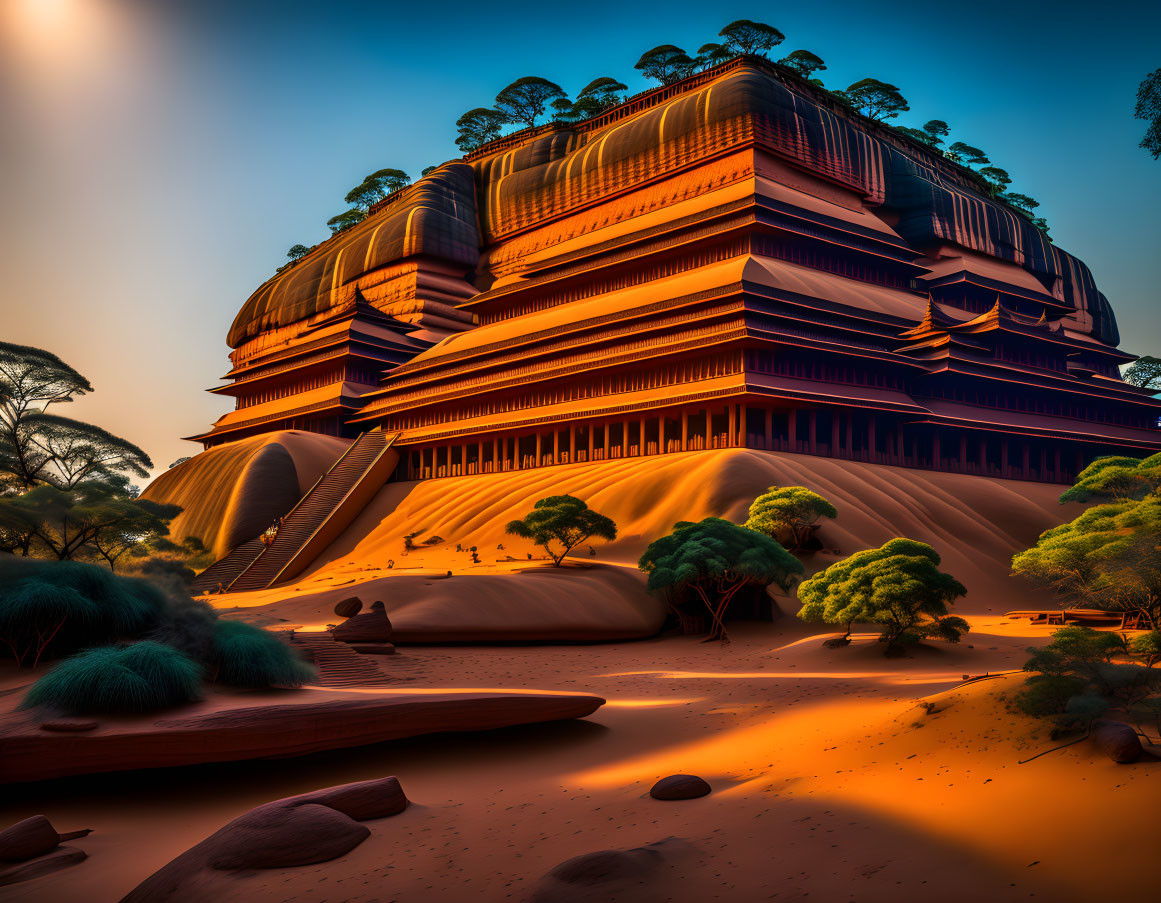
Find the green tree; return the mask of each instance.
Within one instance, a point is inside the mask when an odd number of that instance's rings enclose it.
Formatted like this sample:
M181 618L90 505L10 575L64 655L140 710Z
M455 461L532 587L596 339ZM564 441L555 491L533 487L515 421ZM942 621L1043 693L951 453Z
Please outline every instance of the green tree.
M89 381L55 355L37 348L0 342L0 490L24 490L44 483L67 489L85 480L125 472L141 477L147 477L153 463L140 448L91 424L49 413L49 407L71 402L93 390Z
M1002 200L1030 215L1041 204L1032 197L1023 194L1012 192L1008 192L1000 196Z
M410 178L407 173L398 169L386 168L367 175L362 182L348 192L344 199L346 203L364 211L396 191L410 184Z
M737 54L765 56L767 51L781 43L785 36L776 28L767 24L744 19L740 19L728 24L718 33Z
M930 140L930 136L922 130L904 126L893 126L893 130L923 144L934 147Z
M907 112L910 108L897 86L871 78L865 78L847 87L845 91L835 92L855 109L872 120L883 121L895 118L902 112Z
M623 102L627 86L616 79L606 76L596 78L583 88L578 95L578 101L589 100L598 104L602 107L614 106Z
M690 75L696 67L696 61L688 56L681 48L669 44L658 46L644 53L637 62L634 68L642 72L645 77L656 80L663 85L671 84Z
M936 147L940 146L944 143L943 139L949 135L950 131L949 124L942 120L934 119L928 121L922 126L922 130L928 137L928 143Z
M498 110L489 108L476 108L465 113L457 120L456 125L459 133L455 143L464 153L469 153L500 137L501 130L506 120L504 114Z
M815 72L826 70L826 66L823 60L815 54L805 49L800 49L792 52L778 62L782 65L792 70L805 79L810 79Z
M775 539L792 552L802 548L817 528L820 518L837 518L837 512L834 506L819 494L800 486L784 487L772 486L755 500L750 507L745 527L767 535Z
M984 166L990 163L989 157L980 149L957 141L948 147L947 156L956 162L974 166Z
M1134 117L1147 122L1146 132L1139 144L1156 159L1161 158L1161 67L1146 76L1139 85L1134 112Z
M118 559L134 545L150 537L167 534L169 522L180 513L182 508L136 497L124 477L88 481L66 490L50 485L41 485L21 495L0 498L0 524L6 536L19 536L18 547L8 550L22 554L66 560L101 557L114 569Z
M359 208L351 208L343 213L335 216L327 221L327 225L330 229L333 235L346 230L363 221L366 217L366 212Z
M547 105L557 99L567 97L561 86L541 77L528 76L519 79L502 89L495 98L496 108L503 116L505 122L534 127L538 118L543 115Z
M1061 495L1060 502L1118 501L1125 499L1142 499L1161 488L1161 453L1145 459L1122 456L1109 456L1097 458L1079 473L1073 486Z
M1071 522L1043 532L1034 547L1013 557L1013 572L1072 601L1081 601L1104 610L1140 614L1153 629L1161 628L1161 496L1155 493L1140 499L1125 498L1119 501L1090 507Z
M569 495L551 496L537 501L532 510L521 519L510 521L506 527L506 533L529 539L543 548L553 561L554 566L559 566L564 557L576 546L594 536L610 541L616 539L617 531L615 523L609 518L590 509L584 501Z
M549 106L552 112L551 118L553 122L568 123L575 122L583 118L585 114L579 104L575 104L566 97L561 97L551 102Z
M799 585L797 594L803 606L797 616L808 622L822 622L844 626L849 636L853 622L871 622L881 626L880 641L886 644L886 655L898 655L909 645L925 637L937 637L954 643L970 628L963 619L948 615L948 607L967 590L954 578L938 569L940 557L930 545L909 539L895 538L879 548L857 553L830 566Z
M994 166L982 167L978 172L987 182L991 190L993 195L1001 195L1011 183L1011 176L1004 170Z
M1151 356L1142 356L1125 370L1122 374L1123 381L1132 385L1155 391L1161 391L1161 359Z
M696 63L699 68L706 69L719 65L737 56L738 52L725 43L710 42L702 45L697 52Z
M301 244L296 244L291 246L286 255L292 263L296 262L304 257L310 252L310 248Z
M424 167L421 171L421 178L425 177L439 168L438 165L429 165L431 166Z
M681 522L675 525L672 533L651 543L639 560L638 567L648 574L649 590L673 594L688 591L700 599L712 621L710 640L717 638L728 641L723 620L731 601L744 586L767 587L774 583L785 591L803 570L802 565L773 538L718 518L709 517L698 523Z

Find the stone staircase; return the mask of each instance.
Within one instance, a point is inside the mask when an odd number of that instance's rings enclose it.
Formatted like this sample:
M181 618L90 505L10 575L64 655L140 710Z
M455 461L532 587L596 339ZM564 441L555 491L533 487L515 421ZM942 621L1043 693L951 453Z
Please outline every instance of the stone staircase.
M224 590L232 592L267 588L277 582L290 563L300 556L326 523L335 517L356 488L375 470L384 470L383 463L395 436L388 438L381 430L376 429L361 435L327 473L323 475L284 518L278 533L268 546L263 547L258 537L238 547L194 579L192 590L196 593L214 592L220 585ZM345 521L333 524L331 532L337 534L358 511L344 511ZM380 473L384 483L390 473ZM379 487L375 485L365 488L372 492Z
M287 638L293 648L314 664L318 671L317 685L328 688L344 688L384 685L388 680L374 656L360 655L345 643L335 639L329 631L313 632L288 631Z

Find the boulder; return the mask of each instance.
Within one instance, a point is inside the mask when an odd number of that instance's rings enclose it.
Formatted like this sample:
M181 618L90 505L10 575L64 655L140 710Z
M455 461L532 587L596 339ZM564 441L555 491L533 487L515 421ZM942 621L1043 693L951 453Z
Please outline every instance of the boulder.
M0 887L34 879L84 861L87 857L85 852L76 848L67 846L60 846L47 853L25 862L15 863L0 869Z
M663 800L683 800L692 799L704 796L711 792L711 786L699 776L676 774L661 779L650 789L650 794L654 799Z
M376 600L371 606L370 611L355 615L332 629L332 634L336 639L349 643L386 643L391 639L392 625L386 613L384 603Z
M62 834L57 832L45 815L34 815L0 832L0 860L9 861L24 861L47 853L55 849L61 841L83 837L91 833L91 828Z
M361 654L372 655L390 655L395 653L395 648L393 644L387 643L377 643L373 644L363 643L351 644L351 648L355 651Z
M1091 737L1096 748L1115 762L1123 764L1133 763L1139 759L1143 752L1143 747L1135 730L1126 724L1118 722L1101 721L1094 726Z
M335 604L334 608L334 612L337 616L348 619L357 615L362 611L363 605L362 600L357 597L348 597Z
M357 847L371 832L359 821L398 814L409 804L396 777L390 777L322 789L258 806L237 818L153 874L124 898L123 903L160 903L192 887L198 887L212 872L232 872L254 869L274 869L314 864L334 859Z

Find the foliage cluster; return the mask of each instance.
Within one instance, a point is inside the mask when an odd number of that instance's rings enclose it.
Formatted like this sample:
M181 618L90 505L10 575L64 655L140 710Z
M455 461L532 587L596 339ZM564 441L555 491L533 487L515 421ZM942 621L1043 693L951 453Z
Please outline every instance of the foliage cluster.
M552 560L555 567L559 566L565 556L579 544L594 536L610 541L616 539L617 531L615 523L609 518L589 508L583 500L569 495L545 497L535 503L533 509L521 519L510 521L506 527L506 533L531 540L537 545L542 547Z
M771 487L754 501L750 507L745 525L749 529L771 536L793 553L801 549L809 542L821 518L835 518L837 514L836 507L820 495L804 487Z

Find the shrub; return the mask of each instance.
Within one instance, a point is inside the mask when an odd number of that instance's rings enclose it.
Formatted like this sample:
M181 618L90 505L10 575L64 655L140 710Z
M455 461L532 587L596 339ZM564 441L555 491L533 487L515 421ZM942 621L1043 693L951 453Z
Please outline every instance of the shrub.
M1064 712L1069 700L1087 689L1087 683L1084 679L1067 675L1038 675L1028 679L1024 686L1013 696L1013 703L1017 709L1025 714L1036 716L1055 715Z
M146 641L127 646L107 646L94 648L64 660L33 685L20 707L46 706L70 714L125 714L154 712L200 699L202 671L199 665L178 650L160 643Z
M59 586L36 579L25 579L8 589L0 599L0 635L19 665L31 662L34 667L45 651L54 644L59 648L76 644L96 622L99 610L93 602L69 586Z
M315 670L297 656L293 650L268 631L243 622L219 619L214 626L214 641L210 669L216 681L235 686L249 688L263 688L275 686L292 687L300 686L315 677Z

